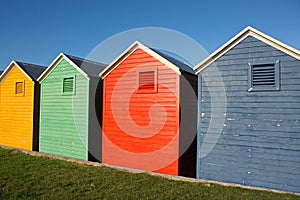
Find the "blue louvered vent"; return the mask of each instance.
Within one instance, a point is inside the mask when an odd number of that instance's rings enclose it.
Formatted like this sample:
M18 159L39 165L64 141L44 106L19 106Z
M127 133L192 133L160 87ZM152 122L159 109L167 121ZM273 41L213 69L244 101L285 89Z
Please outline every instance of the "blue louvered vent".
M269 65L263 64L265 65L253 65L252 68L252 86L275 86L276 82L275 69L275 65L273 64L267 64Z

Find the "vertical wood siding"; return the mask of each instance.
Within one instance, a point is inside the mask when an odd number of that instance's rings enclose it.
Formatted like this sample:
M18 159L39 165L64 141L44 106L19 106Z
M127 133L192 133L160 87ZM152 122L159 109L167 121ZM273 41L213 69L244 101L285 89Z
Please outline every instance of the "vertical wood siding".
M226 93L227 101L225 120L221 134L216 144L213 149L206 157L202 158L198 161L198 178L208 179L276 189L298 192L300 192L300 106L300 61L295 59L272 47L252 37L248 37L212 64L217 67L224 81ZM281 91L248 92L248 62L265 61L269 60L280 60L280 79ZM219 80L211 70L211 65L200 73L202 79L201 86L202 93L199 98L201 102L200 125L200 146L211 141L205 139L211 118L213 108L217 108L222 105L221 102L211 103L211 96L210 89L217 91L223 91L215 82ZM211 124L212 131L217 125ZM218 135L217 130L215 130L216 137ZM207 86L210 81L210 88ZM198 150L201 156L201 150Z
M174 139L177 134L178 126L179 109L177 105L178 101L178 94L176 94L178 89L178 74L155 59L140 49L137 49L104 79L104 100L103 118L102 159L103 163L126 167L141 169L141 171L147 168L139 167L141 163L146 166L160 160L163 160L170 155L178 156L178 138L173 145L168 146L168 154L161 153L154 159L149 159L146 154L156 151L168 145L169 141ZM116 121L118 117L127 117L132 119L136 126L147 126L152 121L149 117L149 108L155 104L159 104L163 106L167 115L167 119L161 131L157 134L149 138L140 138L131 136L124 132L118 125ZM150 67L148 66L157 68L157 82L158 84L157 93L140 93L136 90L133 94L129 94L131 89L135 90L137 87L137 70ZM130 116L113 116L113 109L123 109L127 102L120 102L120 106L112 108L112 98L113 92L117 96L120 94L127 94L131 96L129 104L130 108ZM173 163L155 171L161 173L178 175L178 160L176 159ZM121 83L123 86L121 90L116 88L117 83L126 73L129 79ZM128 157L122 157L117 150L124 152L129 152ZM156 116L153 120L157 120L163 114L159 112L153 114ZM136 155L131 157L131 153ZM172 93L171 90L176 92Z
M14 67L10 73L2 83L0 86L1 87L0 106L0 144L8 146L30 150L32 150L33 144L33 118L34 96L34 84L18 67ZM25 87L24 95L18 97L15 93L16 82L24 80Z
M72 66L68 62L63 59L53 70L41 84L40 119L40 151L42 152L73 158L87 160L88 156L88 152L87 148L88 143L87 139L88 131L88 95L89 91L88 86L88 79L86 78ZM75 75L75 95L66 95L62 94L62 78L71 77Z

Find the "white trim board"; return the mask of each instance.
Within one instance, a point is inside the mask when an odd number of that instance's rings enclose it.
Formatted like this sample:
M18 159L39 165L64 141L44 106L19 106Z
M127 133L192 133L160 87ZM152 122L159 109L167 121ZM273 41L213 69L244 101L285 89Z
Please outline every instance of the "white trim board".
M42 83L45 78L53 71L60 62L63 58L64 59L69 63L78 71L85 77L88 79L89 79L89 77L87 73L86 73L71 60L64 54L62 53L60 53L54 60L46 69L40 76L37 80L40 83Z
M3 72L0 77L0 85L10 73L14 68L14 67L18 67L28 78L30 80L33 82L35 81L19 66L16 61L12 60L10 64L8 66Z
M198 73L200 72L231 49L238 44L247 37L251 36L287 54L299 60L300 60L300 51L289 46L265 34L249 26L248 26L222 46L197 65L194 68L195 72Z
M132 45L128 47L125 51L121 53L119 57L118 57L109 65L98 75L103 79L108 75L117 67L129 56L136 50L139 48L141 49L168 67L176 72L176 73L181 74L181 73L178 67L172 63L155 52L140 42L139 41L135 41Z

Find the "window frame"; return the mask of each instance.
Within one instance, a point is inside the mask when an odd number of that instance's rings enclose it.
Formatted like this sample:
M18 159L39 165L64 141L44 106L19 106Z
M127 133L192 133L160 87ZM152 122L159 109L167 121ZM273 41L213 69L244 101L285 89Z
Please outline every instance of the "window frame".
M254 61L248 63L249 67L248 68L248 92L265 91L280 91L280 60L268 60L261 62ZM275 73L275 85L271 85L269 86L265 85L259 86L253 86L253 66L257 66L258 65L274 65Z
M25 96L25 80L21 80L19 81L15 81L15 96ZM17 85L18 83L22 83L22 93L17 93Z
M64 95L68 96L69 95L75 95L76 93L76 77L75 75L73 76L66 76L61 79L61 94ZM73 88L72 92L64 92L64 80L66 79L70 79L68 78L73 78Z
M157 93L157 68L155 67L145 67L147 68L142 68L137 70L136 77L137 75L137 82L136 87L139 93L150 94ZM150 91L151 90L144 90L140 88L140 73L143 72L150 72L150 71L152 72L153 70L154 74L154 89Z

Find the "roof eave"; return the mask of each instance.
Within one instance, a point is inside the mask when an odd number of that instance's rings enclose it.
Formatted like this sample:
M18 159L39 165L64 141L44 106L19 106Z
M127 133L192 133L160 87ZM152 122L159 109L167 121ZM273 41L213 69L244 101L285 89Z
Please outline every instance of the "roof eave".
M2 83L2 82L7 75L8 75L11 70L13 66L17 66L22 72L23 73L28 77L28 79L32 81L32 82L36 82L21 68L23 67L20 67L18 63L14 60L12 60L8 66L3 72L0 76L0 83Z
M135 41L134 43L125 50L110 64L103 70L99 73L99 77L100 75L101 79L103 79L110 73L123 61L135 50L136 50L140 43L141 42Z
M88 79L90 79L90 78L87 73L86 73L71 60L64 54L62 53L60 53L52 62L46 70L41 74L37 80L40 84L41 84L46 77L53 71L61 60L64 59L80 72L80 73Z
M235 46L241 41L247 37L252 36L279 50L280 50L297 59L300 60L300 52L297 50L273 38L257 30L252 27L248 26L235 36L219 48L209 56L194 67L196 74L200 73L200 72L212 63L217 59L223 55Z
M181 70L180 72L179 68L169 61L161 56L157 53L146 46L140 42L139 41L135 41L133 44L120 54L120 56L116 59L99 74L99 76L103 79L110 73L121 63L130 55L137 49L139 48L141 49L158 60L162 63L168 66L177 73L180 74L181 74Z

